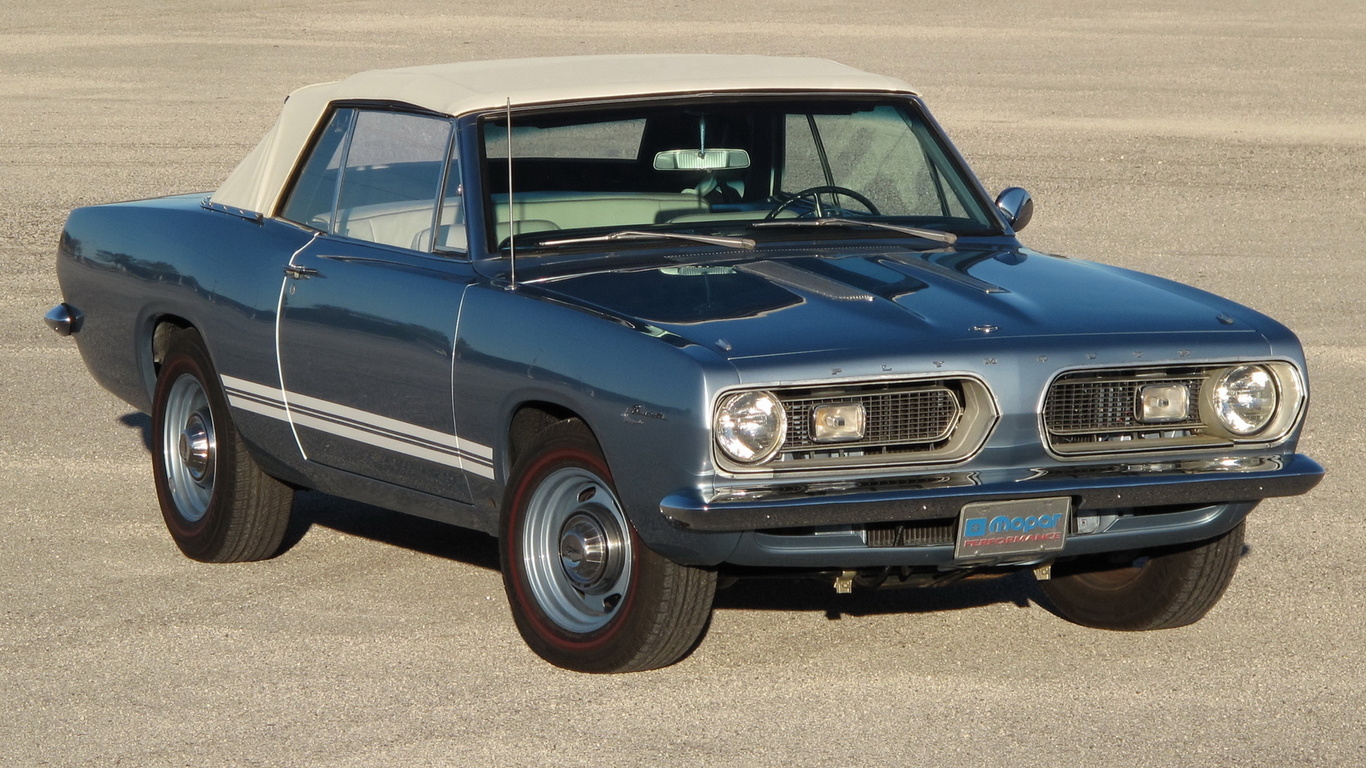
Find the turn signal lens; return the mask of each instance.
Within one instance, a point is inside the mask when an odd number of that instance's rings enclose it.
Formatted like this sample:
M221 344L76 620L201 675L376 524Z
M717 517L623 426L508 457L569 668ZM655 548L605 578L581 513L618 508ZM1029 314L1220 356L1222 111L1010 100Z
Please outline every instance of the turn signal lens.
M1190 396L1189 389L1183 384L1154 384L1143 387L1139 392L1138 415L1139 421L1149 424L1173 423L1184 421L1188 418Z
M860 440L864 437L865 409L861 403L821 404L812 409L811 437L815 443L847 442Z

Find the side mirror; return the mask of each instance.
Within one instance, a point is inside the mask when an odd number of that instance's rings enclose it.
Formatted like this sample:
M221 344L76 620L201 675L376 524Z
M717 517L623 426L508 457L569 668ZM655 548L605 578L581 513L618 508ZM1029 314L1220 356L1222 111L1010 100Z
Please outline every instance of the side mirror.
M1033 209L1033 202L1029 192L1019 187L1010 187L1003 190L996 199L995 204L997 208L1016 232L1020 231L1027 225L1032 217Z

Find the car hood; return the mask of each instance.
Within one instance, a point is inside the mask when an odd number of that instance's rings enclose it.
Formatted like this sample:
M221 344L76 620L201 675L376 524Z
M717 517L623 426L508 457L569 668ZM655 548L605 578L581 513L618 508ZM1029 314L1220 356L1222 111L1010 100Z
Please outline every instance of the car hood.
M823 352L853 354L862 351L920 353L974 342L1001 341L1014 348L1057 346L1061 336L1104 345L1103 337L1154 339L1163 335L1191 338L1218 334L1221 342L1231 341L1230 334L1255 332L1264 317L1233 302L1171 281L1115 267L1016 248L954 248L929 252L888 249L854 254L825 252L749 254L748 258L678 266L604 270L547 278L538 286L556 300L577 305L638 326L642 331L683 343L704 345L731 361Z

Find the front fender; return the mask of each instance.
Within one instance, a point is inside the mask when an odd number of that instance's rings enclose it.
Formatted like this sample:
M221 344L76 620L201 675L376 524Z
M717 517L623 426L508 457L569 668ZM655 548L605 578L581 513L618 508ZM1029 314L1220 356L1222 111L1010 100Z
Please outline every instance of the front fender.
M707 350L676 340L666 341L600 315L540 298L532 289L509 290L482 283L468 291L460 319L454 368L454 395L457 430L463 438L492 448L494 476L480 483L475 477L476 496L494 505L501 500L510 469L509 430L514 415L526 403L548 403L578 416L594 432L611 469L624 508L646 545L674 559L695 564L720 562L733 547L737 534L683 531L670 524L660 512L659 501L676 488L707 483L712 473L708 417L710 392L738 380L730 365ZM480 403L499 403L497 408L480 407Z

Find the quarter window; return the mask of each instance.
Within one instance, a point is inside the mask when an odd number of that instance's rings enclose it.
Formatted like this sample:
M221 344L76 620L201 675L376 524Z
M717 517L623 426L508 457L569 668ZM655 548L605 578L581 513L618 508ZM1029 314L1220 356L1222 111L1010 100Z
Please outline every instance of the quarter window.
M299 174L290 197L281 214L282 218L324 231L331 231L333 209L346 137L354 118L355 110L341 109L334 112L327 126L315 144L308 160Z

